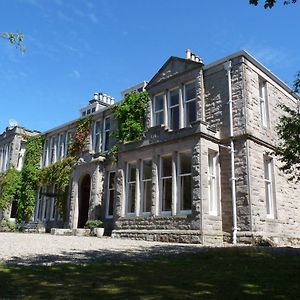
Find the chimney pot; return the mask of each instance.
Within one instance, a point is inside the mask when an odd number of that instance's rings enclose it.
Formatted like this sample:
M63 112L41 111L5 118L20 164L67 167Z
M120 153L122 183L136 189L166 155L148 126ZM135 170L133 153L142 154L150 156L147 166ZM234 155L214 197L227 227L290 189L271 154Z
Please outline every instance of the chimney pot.
M186 59L190 60L191 58L191 50L190 49L186 49Z
M94 98L95 100L99 100L99 94L98 93L94 93Z

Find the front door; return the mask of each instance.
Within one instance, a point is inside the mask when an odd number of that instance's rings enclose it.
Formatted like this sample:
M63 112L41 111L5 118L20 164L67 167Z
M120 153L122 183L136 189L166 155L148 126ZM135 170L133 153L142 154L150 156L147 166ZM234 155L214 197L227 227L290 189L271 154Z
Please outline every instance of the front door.
M91 178L89 174L85 175L82 181L80 189L79 209L78 220L78 228L84 228L85 224L88 219L89 204L90 198L91 182Z

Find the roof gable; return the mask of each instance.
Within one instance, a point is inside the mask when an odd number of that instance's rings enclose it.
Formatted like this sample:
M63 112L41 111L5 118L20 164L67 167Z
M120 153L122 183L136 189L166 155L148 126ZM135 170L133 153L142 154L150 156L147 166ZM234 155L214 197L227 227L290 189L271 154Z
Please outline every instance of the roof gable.
M149 82L147 85L147 89L152 88L150 87L159 83L177 75L203 66L203 64L201 63L190 60L184 59L177 57L171 56L159 70Z

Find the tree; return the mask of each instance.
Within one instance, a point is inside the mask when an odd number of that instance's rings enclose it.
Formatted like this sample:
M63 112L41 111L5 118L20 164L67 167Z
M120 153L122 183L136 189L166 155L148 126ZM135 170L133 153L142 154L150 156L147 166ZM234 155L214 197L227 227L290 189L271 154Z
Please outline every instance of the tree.
M7 40L18 49L23 53L25 53L26 49L24 43L23 45L24 36L22 33L6 32L2 32L4 33L0 33L0 37Z
M263 0L265 1L264 6L265 9L270 8L270 9L276 4L276 0ZM283 4L285 5L292 4L290 3L294 4L298 1L296 0L283 0ZM259 0L249 0L249 3L256 6L259 4Z
M298 100L298 105L297 109L292 109L284 105L281 105L281 108L287 113L281 117L277 126L277 132L281 141L275 150L274 153L279 159L282 163L281 170L288 175L288 179L300 182L300 100ZM300 73L299 71L294 82L294 89L295 93L299 93L300 89Z

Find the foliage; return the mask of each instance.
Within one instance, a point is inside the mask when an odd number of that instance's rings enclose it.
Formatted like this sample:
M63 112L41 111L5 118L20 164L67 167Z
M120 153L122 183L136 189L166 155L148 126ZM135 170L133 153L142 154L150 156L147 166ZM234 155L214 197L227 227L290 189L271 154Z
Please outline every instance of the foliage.
M136 141L141 139L145 130L145 125L147 112L148 108L149 98L147 92L142 92L138 93L134 92L126 95L124 100L117 104L113 108L113 112L117 121L117 130L113 134L117 139L119 143L123 143ZM110 152L113 156L114 159L116 159L116 155L119 149L117 144Z
M41 136L34 136L30 137L26 137L27 141L26 146L26 150L24 160L24 164L21 173L21 183L19 197L17 216L17 221L20 222L24 221L27 222L29 221L33 213L35 204L36 196L36 192L39 178L40 164L40 160L42 152L42 140Z
M0 195L0 208L1 210L5 210L11 202L18 194L20 189L21 183L21 175L19 171L18 171L13 167L12 167L8 169L6 173L0 176L0 188L1 186Z
M299 183L300 179L300 114L298 111L291 109L285 105L281 105L281 108L287 113L281 117L277 126L277 132L280 138L280 142L274 153L280 160L283 164L280 169L288 175L288 180L294 180Z
M270 9L276 4L276 0L263 0L265 1L264 6L265 9L270 8ZM292 4L290 3L294 4L298 1L296 0L284 0L283 3L285 5ZM259 4L259 0L249 0L249 3L254 5L257 6Z
M66 202L65 199L67 198L71 175L72 169L76 161L73 157L68 157L64 159L44 168L40 172L39 181L40 185L48 185L55 184L57 185L56 206L61 214L65 217L66 208L65 206Z
M85 227L90 229L91 230L95 229L96 228L101 228L103 224L104 223L100 220L88 220L85 225Z
M91 129L92 121L92 116L88 116L77 121L77 125L75 134L73 138L73 140L69 147L69 155L70 157L79 158L80 154L86 145L89 134Z
M279 120L277 127L277 132L280 139L280 143L276 148L273 154L277 156L282 163L283 164L280 169L286 174L288 175L288 179L292 181L299 182L300 180L300 100L298 100L298 106L296 111L282 104L281 107L285 113ZM296 93L296 97L300 90L300 72L298 72L295 79L294 84L294 92Z
M3 232L1 231L7 232L11 232L16 231L16 223L14 221L10 221L8 218L4 218L1 220L0 227L0 231Z
M0 265L1 298L6 299L75 299L179 299L291 299L299 299L300 291L299 279L300 275L300 260L299 249L279 249L273 248L269 250L262 248L242 247L220 248L179 247L168 245L164 246L151 246L148 250L140 248L136 251L118 251L106 249L82 252L78 260L74 264L74 251L65 251L60 261L70 261L70 264L53 263L53 257L42 254L34 258L45 265L32 264L32 258L25 259L23 265L10 264ZM180 248L187 248L186 251L194 251L197 253L177 253ZM151 255L165 248L165 255ZM16 262L20 262L20 258L16 258ZM97 261L97 257L102 259Z
M6 39L13 45L23 53L27 52L26 51L25 45L23 44L24 36L22 33L6 32L2 32L4 33L0 33L0 37Z
M64 159L44 168L40 171L39 182L40 185L52 185L56 183L57 187L56 206L65 219L66 207L66 201L68 194L68 190L70 182L72 170L79 157L87 142L91 127L92 123L92 116L88 116L78 121L75 134L72 141L69 146L68 156Z

